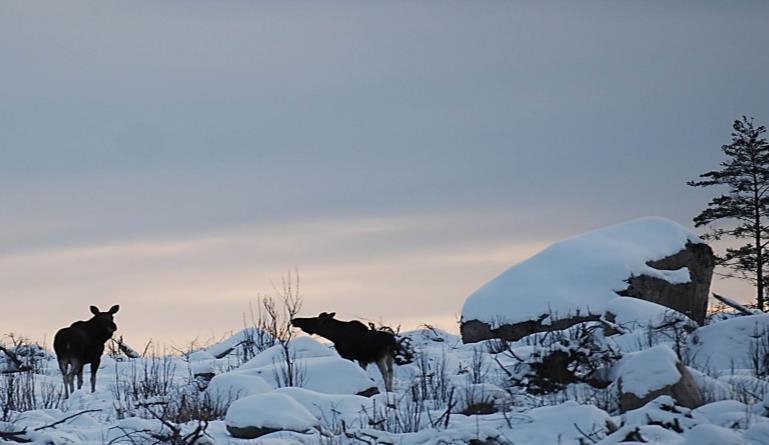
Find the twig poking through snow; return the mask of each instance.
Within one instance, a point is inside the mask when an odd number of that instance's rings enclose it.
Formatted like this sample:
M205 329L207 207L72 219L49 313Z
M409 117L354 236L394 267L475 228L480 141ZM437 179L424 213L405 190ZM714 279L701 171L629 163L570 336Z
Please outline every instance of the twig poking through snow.
M751 310L731 299L715 293L713 293L714 298L715 298L723 303L728 306L731 307L739 312L743 315L753 315L757 312Z
M116 345L121 352L129 358L141 358L140 354L133 349L131 347L124 343L122 335L118 340L111 339Z

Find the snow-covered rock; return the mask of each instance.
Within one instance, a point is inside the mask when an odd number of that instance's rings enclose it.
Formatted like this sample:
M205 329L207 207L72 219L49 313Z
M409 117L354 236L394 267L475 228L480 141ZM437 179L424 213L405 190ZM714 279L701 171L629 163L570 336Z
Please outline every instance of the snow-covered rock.
M275 392L287 395L297 401L320 421L330 423L344 421L347 425L351 425L362 417L362 413L367 412L373 412L375 401L371 398L355 395L332 395L320 393L303 388L291 387L284 387L276 390Z
M376 382L359 366L353 362L335 355L324 357L312 357L294 360L293 373L294 385L318 392L329 394L372 394L376 392ZM254 368L241 368L235 372L262 377L273 388L287 386L288 367L285 361Z
M226 404L238 399L252 395L266 393L274 390L273 386L269 384L261 377L237 372L231 372L215 376L209 383L206 392L212 400L219 404Z
M667 345L658 345L649 349L631 354L619 364L618 378L617 383L620 390L620 406L623 411L629 411L640 407L662 395L672 396L678 404L691 408L702 405L702 396L690 373L679 361L675 353Z
M325 345L308 336L301 336L293 339L288 343L288 351L289 357L293 360L317 357L321 357L338 356L338 354ZM241 365L239 369L255 369L273 365L285 361L285 357L286 351L282 345L278 344L261 352L247 362Z
M228 409L225 420L227 429L233 437L248 439L259 437L265 434L283 430L302 432L318 426L318 421L314 416L295 400L287 395L280 393L274 392L267 394L262 394L246 397L233 402Z
M607 310L608 304L620 294L646 299L680 311L700 323L704 318L713 264L712 251L696 235L684 227L668 219L650 217L635 220L586 233L554 244L527 260L508 269L469 296L462 310L462 334L464 342L473 342L496 336L515 340L538 330L562 329L573 323L598 318ZM650 280L635 280L646 277Z

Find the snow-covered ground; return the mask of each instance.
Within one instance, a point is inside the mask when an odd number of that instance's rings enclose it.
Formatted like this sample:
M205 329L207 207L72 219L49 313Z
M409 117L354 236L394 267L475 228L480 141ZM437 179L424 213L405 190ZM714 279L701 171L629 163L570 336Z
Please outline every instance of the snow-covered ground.
M95 392L78 391L63 400L61 378L52 352L26 344L7 346L16 363L0 352L0 443L27 442L53 444L404 444L520 444L543 445L645 443L680 445L721 444L769 445L769 315L715 314L701 327L682 314L650 302L615 295L629 275L645 273L675 283L688 281L688 270L658 271L645 263L675 253L688 243L700 242L690 231L661 218L647 218L593 232L559 243L498 277L468 299L463 316L489 317L505 313L522 321L550 311L613 313L613 323L606 320L585 322L561 331L535 333L512 342L493 340L464 345L457 335L428 327L398 335L410 351L399 356L410 359L395 367L394 391L387 393L376 365L365 370L339 356L330 344L315 336L286 337L286 329L271 335L256 327L245 329L216 344L185 351L155 351L133 359L115 352L102 358ZM531 294L526 302L508 298L511 288Z
M185 355L167 354L131 359L121 356L105 357L100 368L96 392L77 391L67 400L60 399L61 381L50 352L38 350L34 373L3 374L0 401L8 405L8 395L16 393L15 404L24 410L1 412L0 431L21 433L13 437L58 444L179 443L198 429L197 443L235 444L278 443L320 444L375 443L412 444L468 443L475 439L498 443L558 444L619 443L624 440L664 444L769 444L769 385L765 377L769 372L769 315L713 317L714 322L687 334L685 327L652 316L649 323L630 322L633 308L643 317L657 313L647 303L619 305L625 333L606 336L598 325L587 323L556 334L536 334L511 343L493 341L464 345L457 336L433 328L407 332L415 354L413 363L395 366L395 392L370 396L356 395L376 386L383 391L383 381L373 365L366 371L337 356L331 345L306 337L295 338L287 348L293 361L294 386L286 387L286 366L281 346L269 348L244 361L238 341L226 340L235 349L220 359L208 351L225 352L220 344ZM677 354L687 364L705 399L705 405L692 410L678 405L665 395L639 409L623 413L619 411L617 378L623 376L625 389L640 396L675 382ZM580 368L576 360L573 381L554 382L547 388L537 380L536 364L553 351L573 352L583 350L599 369ZM267 434L257 439L235 439L227 428L265 428ZM587 376L602 375L606 383L594 385ZM35 387L35 398L23 396L30 387ZM7 437L0 444L18 443Z

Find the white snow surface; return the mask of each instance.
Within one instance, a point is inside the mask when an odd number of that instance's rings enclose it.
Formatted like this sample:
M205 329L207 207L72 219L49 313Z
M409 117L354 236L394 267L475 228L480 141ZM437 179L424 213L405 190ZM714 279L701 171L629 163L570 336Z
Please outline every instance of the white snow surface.
M606 308L606 312L614 315L614 321L617 325L625 327L630 325L639 326L658 326L672 318L689 322L694 326L694 322L685 315L677 311L655 303L637 298L629 297L617 297L608 302Z
M373 411L376 399L356 395L326 394L317 392L303 388L293 387L284 387L276 390L275 392L287 395L294 399L316 418L320 421L331 421L334 419L343 420L349 425L353 424L361 419L361 414L366 411L371 412Z
M291 340L289 344L288 353L292 359L300 359L316 357L321 357L338 356L332 349L308 336L300 336ZM240 369L254 369L272 365L283 361L285 353L281 345L275 345L261 352L247 362L240 366Z
M249 396L233 402L228 409L225 421L226 425L240 428L249 427L280 429L302 432L312 428L318 424L317 419L293 398L281 393L274 392L272 393Z
M273 386L269 384L261 377L237 372L231 372L223 374L217 375L209 382L206 391L211 398L220 403L227 403L251 395L266 393L274 390Z
M689 359L690 363L697 367L711 371L720 371L736 369L750 369L753 365L751 358L751 352L765 348L761 343L769 331L769 314L736 317L699 328L688 339L685 352Z
M302 387L318 392L330 394L357 394L376 386L376 382L363 370L355 363L337 356L329 356L327 357L312 357L296 359L296 379ZM284 376L287 368L285 362L276 362L275 364L254 368L239 369L233 372L260 377L275 389L286 385Z
M658 345L639 352L632 353L622 360L618 374L621 381L622 392L634 394L641 398L654 391L676 383L680 380L681 375L676 368L677 358L675 352L666 345Z
M625 280L631 276L645 275L663 279L673 284L686 283L691 279L687 267L672 271L660 270L648 266L647 262L661 259L674 254L685 248L687 243L702 243L701 239L686 228L671 220L658 217L646 217L589 232L554 244L528 259L508 269L473 293L466 300L461 314L464 321L476 319L494 325L527 321L552 313L558 317L579 313L603 314L608 303L617 297L616 292L627 288Z
M745 441L737 434L732 430L714 425L705 424L696 426L687 432L685 445L744 445Z

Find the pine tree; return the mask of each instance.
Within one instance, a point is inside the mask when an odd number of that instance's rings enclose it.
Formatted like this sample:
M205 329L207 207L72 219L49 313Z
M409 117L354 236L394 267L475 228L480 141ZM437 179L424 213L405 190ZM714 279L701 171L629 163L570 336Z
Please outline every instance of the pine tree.
M704 238L717 240L727 237L739 240L746 240L745 244L735 248L727 248L724 254L718 257L718 263L730 271L727 276L742 278L752 282L756 287L756 305L759 310L764 310L766 282L769 259L767 248L769 244L769 144L761 135L766 132L765 126L755 126L752 118L743 117L734 121L730 144L720 147L728 159L720 164L721 170L707 172L699 176L703 180L686 182L688 185L697 187L728 186L728 192L712 199L705 210L693 219L696 227L710 226L710 232Z

